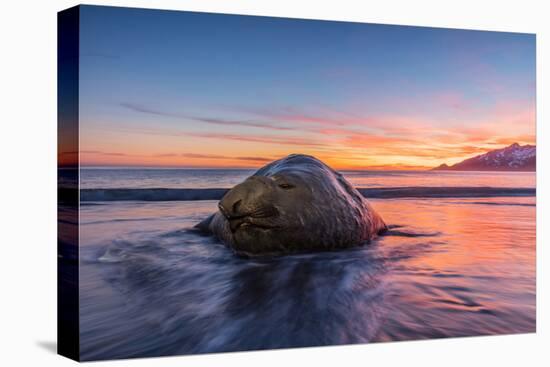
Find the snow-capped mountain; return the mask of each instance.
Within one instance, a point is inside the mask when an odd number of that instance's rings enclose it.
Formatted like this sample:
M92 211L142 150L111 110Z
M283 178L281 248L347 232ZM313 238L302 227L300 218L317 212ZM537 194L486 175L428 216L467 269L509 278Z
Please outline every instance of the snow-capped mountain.
M536 146L532 145L520 145L515 143L507 147L491 151L463 161L454 165L450 166L443 164L433 169L437 170L477 171L536 171Z

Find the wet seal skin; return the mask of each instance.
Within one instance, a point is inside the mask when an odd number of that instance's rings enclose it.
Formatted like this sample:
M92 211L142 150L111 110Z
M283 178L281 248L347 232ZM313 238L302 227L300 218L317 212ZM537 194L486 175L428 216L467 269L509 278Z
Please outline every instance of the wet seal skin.
M250 256L291 253L349 248L365 244L388 229L385 223L368 202L343 176L313 156L294 154L268 164L227 192L218 205L219 210L195 226L200 231L214 235L239 255Z

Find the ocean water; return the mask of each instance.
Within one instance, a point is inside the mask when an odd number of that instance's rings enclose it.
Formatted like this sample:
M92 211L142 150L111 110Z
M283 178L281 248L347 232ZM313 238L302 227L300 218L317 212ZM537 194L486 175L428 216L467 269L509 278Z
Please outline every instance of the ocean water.
M133 195L123 200L87 200L80 205L80 326L82 359L87 360L263 349L534 332L536 323L535 300L535 173L419 172L355 172L343 172L357 188L446 188L438 198L427 195L436 189L419 190L412 196L402 195L371 198L371 203L387 223L397 227L393 235L383 236L364 246L351 250L254 259L239 258L212 237L198 235L186 230L216 210L217 201L199 196L195 199L154 201L157 191L150 191L146 202ZM251 171L221 170L110 170L91 169L81 171L81 187L87 190L106 189L195 189L228 188L244 179ZM452 195L461 188L464 195ZM515 191L501 188L532 190Z
M132 169L87 168L80 171L81 176L80 183L82 189L95 189L102 188L106 189L119 188L133 189L138 188L230 188L239 183L255 172L254 170L236 169ZM429 187L457 187L461 186L478 187L535 187L536 181L535 174L530 172L466 172L444 171L341 171L355 187L408 187L412 186Z

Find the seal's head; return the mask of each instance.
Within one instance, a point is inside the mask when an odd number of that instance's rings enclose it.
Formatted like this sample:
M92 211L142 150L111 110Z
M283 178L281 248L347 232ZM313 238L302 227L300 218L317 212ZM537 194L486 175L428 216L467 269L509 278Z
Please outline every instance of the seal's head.
M386 227L384 223L358 191L351 186L343 176L315 158L307 155L290 155L265 166L243 182L228 191L219 203L219 213L215 215L211 223L212 231L237 252L250 254L283 253L317 249L328 249L350 247L369 240Z

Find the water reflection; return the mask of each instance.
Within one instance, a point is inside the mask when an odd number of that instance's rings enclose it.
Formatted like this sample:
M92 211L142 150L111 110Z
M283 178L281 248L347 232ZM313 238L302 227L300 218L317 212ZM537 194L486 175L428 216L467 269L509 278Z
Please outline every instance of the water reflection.
M534 198L472 199L406 200L373 200L373 205L388 223L397 225L393 234L379 239L365 247L346 251L249 260L238 258L211 237L198 236L185 230L216 208L214 202L121 203L83 206L81 210L83 248L81 254L81 324L82 354L85 359L111 358L340 344L442 337L526 332L535 331L535 216Z

